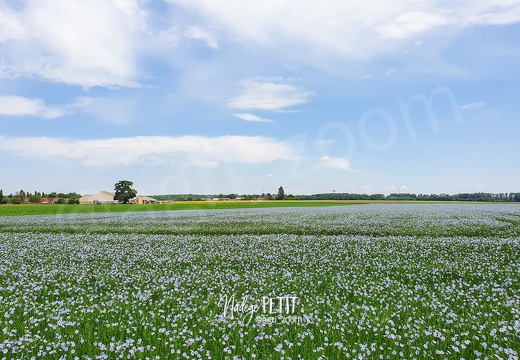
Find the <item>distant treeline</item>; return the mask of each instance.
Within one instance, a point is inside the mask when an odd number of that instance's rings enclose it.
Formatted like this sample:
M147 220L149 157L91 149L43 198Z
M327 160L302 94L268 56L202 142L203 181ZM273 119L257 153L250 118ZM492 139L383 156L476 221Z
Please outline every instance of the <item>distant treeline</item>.
M301 200L406 200L429 201L464 201L487 202L520 202L520 193L481 193L463 193L451 195L447 194L423 194L401 193L393 193L389 195L379 194L374 194L338 193L328 193L308 195L300 195L297 197Z
M243 195L235 194L214 194L210 195L190 194L168 194L166 195L151 195L151 197L156 199L160 201L199 201L216 199L243 200L269 199L273 199L271 194L247 194ZM288 195L284 198L288 199Z
M447 194L423 194L399 193L393 193L389 195L378 194L340 193L327 193L308 195L285 195L285 200L406 200L429 201L464 201L487 202L520 202L520 193L481 193L463 193L451 195ZM198 194L171 194L167 195L153 195L150 196L160 201L198 201L216 199L228 199L232 200L237 199L245 200L264 199L272 199L271 194L251 194L247 195L229 194L202 195Z
M337 193L325 193L309 195L284 195L279 199L292 200L394 200L439 201L464 201L487 202L520 202L520 193L480 193L439 194L423 194L401 193L393 193L389 195L379 194ZM5 195L0 188L0 204L41 203L59 203L78 204L81 195L76 193L57 193L55 192L47 194L39 192L32 193L21 190L15 194ZM180 194L152 195L152 197L160 201L201 201L217 199L220 200L272 200L277 198L276 194L265 193L267 194L217 194L211 195L189 194Z
M70 193L58 193L54 192L46 194L46 193L36 191L32 193L27 191L21 190L13 194L5 195L4 194L2 189L0 189L0 204L14 204L33 203L38 204L44 202L44 203L63 204L79 204L79 198L82 196L79 194L74 192Z

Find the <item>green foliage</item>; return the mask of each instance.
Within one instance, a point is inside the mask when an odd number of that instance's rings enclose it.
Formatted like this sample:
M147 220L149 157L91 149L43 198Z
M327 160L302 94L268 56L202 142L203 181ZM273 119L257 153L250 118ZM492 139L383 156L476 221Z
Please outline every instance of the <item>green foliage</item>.
M197 194L165 194L161 195L150 195L159 201L192 201L209 200L215 198L227 198L232 199L241 198L244 200L255 200L258 198L262 197L262 195L256 194L244 194L240 195L236 194L230 194L226 195L222 194L203 194L205 195Z
M285 196L284 190L282 186L280 186L278 190L278 193L276 197L276 200L284 200Z
M291 200L343 200L386 200L409 201L417 200L418 201L464 201L487 202L520 202L520 193L500 193L496 194L490 193L465 193L449 195L450 194L421 194L399 193L393 193L389 195L379 194L340 193L320 193L309 195L286 195L284 199ZM202 200L226 197L233 198L232 194L228 195L218 194L209 195L191 194L169 194L167 195L153 195L153 197L160 201L173 201ZM251 200L259 198L267 198L267 194L243 194L239 196L245 200Z
M38 204L42 202L42 198L40 194L29 195L28 200L29 202L34 204Z
M0 189L0 204L3 204L4 202L4 198L3 191L4 190Z
M22 204L24 201L25 196L25 192L23 190L21 191L16 193L12 198L12 203L15 204Z
M67 194L66 198L68 198L68 204L79 204L79 199L81 196L81 195L74 192Z
M133 182L127 180L123 180L118 182L114 185L115 187L115 193L114 200L118 200L118 201L123 203L126 204L128 203L130 199L134 198L137 194L136 190L132 188L133 184Z
M375 194L339 193L320 193L322 194L303 195L299 195L300 200L376 200L419 201L464 201L487 202L520 202L520 193L463 193L451 195L447 194L423 194L399 193L393 193L386 196L382 194Z
M299 200L300 198L291 194L290 194L286 196L285 195L285 200Z

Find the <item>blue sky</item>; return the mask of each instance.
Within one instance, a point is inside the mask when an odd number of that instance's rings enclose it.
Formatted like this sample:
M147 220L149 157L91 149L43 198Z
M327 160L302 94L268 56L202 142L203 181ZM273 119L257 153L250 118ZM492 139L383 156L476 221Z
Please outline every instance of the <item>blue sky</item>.
M420 193L519 192L520 114L520 3L508 0L447 2L439 0L424 2L375 0L360 2L325 0L319 2L286 0L243 1L177 0L36 0L20 1L0 0L0 187L6 194L20 190L91 193L111 189L117 180L130 179L140 194L191 193L275 193L280 185L287 193L304 194L335 191L372 193L409 192Z

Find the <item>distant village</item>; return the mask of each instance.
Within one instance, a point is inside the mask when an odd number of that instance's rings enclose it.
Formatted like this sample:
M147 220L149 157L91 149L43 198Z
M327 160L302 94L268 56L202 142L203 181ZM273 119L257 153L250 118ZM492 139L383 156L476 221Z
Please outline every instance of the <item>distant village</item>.
M116 199L116 192L104 191L94 194L81 195L77 193L51 193L47 194L40 192L30 193L22 190L10 195L4 195L2 190L0 190L0 204L73 204L96 205L104 205L117 204L124 203ZM264 194L246 195L230 194L226 195L222 194L214 195L180 194L148 196L136 196L128 200L128 204L154 204L181 201L215 201L266 200L272 200L276 199L280 200L289 199L297 200L298 198L291 195L287 196L281 195L277 196L273 196L269 193Z
M116 193L107 191L102 191L96 194L90 194L82 196L76 193L50 193L48 194L36 192L31 194L22 190L13 194L4 196L2 190L0 190L0 204L92 204L117 204L120 202L114 199ZM129 200L129 203L136 204L152 204L159 203L158 199L146 196L137 196Z
M114 185L116 192L104 191L94 194L81 195L74 192L69 194L55 192L47 194L39 192L30 193L23 190L18 191L14 194L4 196L3 192L0 188L0 204L73 204L92 205L131 204L138 204L143 205L186 200L191 201L220 201L243 200L283 200L287 198L295 198L290 195L286 197L282 186L278 189L278 193L275 198L269 193L258 195L250 195L238 196L238 194L220 195L169 195L147 196L138 196L136 191L133 187L133 182L126 180L121 180Z

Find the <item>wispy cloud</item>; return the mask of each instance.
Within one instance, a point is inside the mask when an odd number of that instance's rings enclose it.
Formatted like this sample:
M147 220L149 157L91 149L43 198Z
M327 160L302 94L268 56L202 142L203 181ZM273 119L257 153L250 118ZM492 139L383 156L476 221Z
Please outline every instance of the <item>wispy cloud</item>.
M241 40L245 43L283 50L286 54L288 48L303 55L299 59L315 61L330 56L365 58L379 54L399 50L397 44L409 42L412 46L418 40L417 36L446 27L452 28L454 33L461 28L478 25L512 24L520 22L520 5L511 0L446 2L442 0L423 1L405 0L394 1L374 0L363 2L325 0L318 2L289 0L285 1L269 0L248 2L248 6L237 6L236 1L230 0L215 1L211 0L167 0L168 2L192 11L233 39Z
M67 111L63 108L57 107L47 106L42 99L36 98L28 98L20 96L0 96L0 116L31 116L40 117L48 119L54 119L66 115Z
M260 117L252 114L244 113L242 114L234 114L232 115L242 120L250 122L256 122L271 123L275 121L269 119L263 118Z
M248 2L248 6L237 6L237 1L227 0L164 0L183 16L169 18L157 13L153 2L132 0L69 0L65 1L47 0L31 0L12 7L9 1L0 1L0 41L2 56L0 74L11 77L26 76L86 87L138 87L144 77L151 78L142 67L144 58L164 58L172 55L167 52L182 39L199 39L215 50L228 40L242 47L260 47L269 51L267 56L289 54L291 60L321 66L330 59L365 59L388 53L402 50L401 44L417 44L418 36L448 27L456 32L466 27L478 25L500 25L520 23L520 5L510 0L502 0L477 2L463 1L449 4L441 0L424 1L404 0L396 1L372 0L364 3L333 0L317 2L280 1L272 0ZM238 100L232 104L243 106L249 105Z
M174 164L198 167L214 167L223 162L250 164L268 163L277 160L292 160L296 154L296 150L291 144L270 138L257 136L228 136L214 137L192 136L171 137L157 136L84 140L43 137L10 138L0 137L0 150L17 155L31 157L49 161L64 160L71 160L78 161L87 166L117 166Z
M210 47L214 49L218 49L219 45L218 43L210 33L196 26L190 26L185 30L184 35L186 38L191 39L197 39L205 41L206 44Z
M351 165L349 160L345 158L336 158L327 156L323 156L319 158L319 162L320 166L331 168L334 168L346 171L350 171L352 170Z
M469 110L479 108L484 106L486 104L483 102L473 102L475 103L470 103L462 105L461 108L461 109L465 110Z
M447 20L442 15L433 13L428 13L421 11L415 11L411 12L407 12L399 14L394 18L380 26L376 28L380 35L387 38L406 38L438 26L446 24Z
M228 105L231 108L251 110L285 111L289 108L309 102L313 93L292 85L267 81L261 78L244 79L239 83L243 87L241 94L229 102Z

